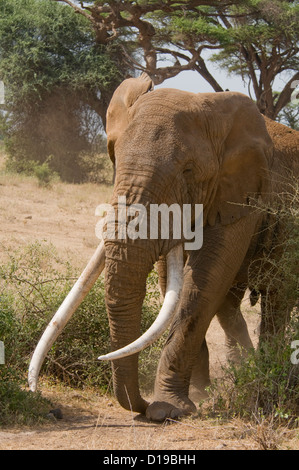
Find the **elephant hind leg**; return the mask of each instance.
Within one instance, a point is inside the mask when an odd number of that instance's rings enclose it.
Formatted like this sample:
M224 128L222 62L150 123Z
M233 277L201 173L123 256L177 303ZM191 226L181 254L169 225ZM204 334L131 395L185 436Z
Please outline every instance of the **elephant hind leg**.
M209 352L206 340L204 340L199 350L197 359L194 362L190 383L189 390L189 396L192 401L196 402L201 400L207 397L208 395L205 389L210 385L209 364Z
M221 326L225 332L226 340L227 355L228 359L235 362L240 360L240 357L245 355L247 351L253 347L249 334L246 322L241 312L240 306L246 289L246 285L238 285L230 289L217 313L217 316Z
M249 335L247 325L240 309L240 305L247 287L242 285L233 288L229 291L217 314L218 319L225 333L226 339L227 356L230 361L239 362L242 353L243 357L249 349L254 348ZM193 402L202 400L208 396L206 389L210 384L209 363L209 352L206 340L204 340L198 353L198 357L193 366L189 390L189 396Z

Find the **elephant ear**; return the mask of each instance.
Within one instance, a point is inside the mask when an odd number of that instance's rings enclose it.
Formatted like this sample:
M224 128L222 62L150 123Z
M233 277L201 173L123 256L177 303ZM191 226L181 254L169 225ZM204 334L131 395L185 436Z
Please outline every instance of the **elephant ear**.
M130 78L123 81L114 93L110 102L107 112L107 122L106 126L108 150L109 155L114 164L115 161L114 148L116 141L126 128L129 121L128 116L128 112L140 96L150 91L153 87L153 83L150 77L146 73L142 73L140 77L136 78Z
M247 215L260 196L265 197L269 193L270 183L269 172L272 162L273 150L272 141L267 132L262 116L255 113L252 116L249 111L248 119L243 130L241 121L233 124L232 128L222 145L223 151L218 180L216 187L215 195L208 214L208 221L209 225L214 225L217 220L226 225L232 223Z

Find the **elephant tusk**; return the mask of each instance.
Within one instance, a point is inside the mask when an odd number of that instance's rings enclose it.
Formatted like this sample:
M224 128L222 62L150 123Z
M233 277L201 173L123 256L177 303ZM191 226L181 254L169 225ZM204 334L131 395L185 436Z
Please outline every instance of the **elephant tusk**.
M49 350L64 327L92 287L103 270L105 265L105 254L104 243L102 240L86 267L57 311L41 337L33 354L29 367L28 377L29 387L31 391L35 391L37 387L37 381L41 366Z
M178 245L169 252L167 256L167 282L165 298L161 309L156 319L149 329L141 336L136 340L128 345L118 350L102 356L98 357L99 360L113 360L126 357L141 351L158 339L166 330L170 324L174 316L179 300L183 282L183 268L184 264L183 255L183 249L182 245Z

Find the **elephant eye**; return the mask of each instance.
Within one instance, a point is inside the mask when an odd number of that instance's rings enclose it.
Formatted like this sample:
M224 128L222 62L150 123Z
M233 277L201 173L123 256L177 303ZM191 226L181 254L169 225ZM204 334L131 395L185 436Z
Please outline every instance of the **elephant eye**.
M191 180L193 176L193 170L191 168L187 168L183 171L183 175L187 182Z

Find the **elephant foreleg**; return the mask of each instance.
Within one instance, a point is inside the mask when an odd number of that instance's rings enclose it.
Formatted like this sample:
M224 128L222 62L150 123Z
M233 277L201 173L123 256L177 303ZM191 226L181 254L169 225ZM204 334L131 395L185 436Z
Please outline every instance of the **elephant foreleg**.
M205 241L201 250L197 252L191 252L187 263L185 267L184 284L180 305L159 362L155 386L154 402L147 408L147 416L155 420L162 420L169 416L174 417L194 412L196 407L189 397L189 388L193 369L204 341L207 330L213 317L218 311L239 270L248 249L254 229L253 221L249 217L230 225L209 227L205 228L204 237Z
M166 257L164 256L165 257L160 257L160 258L156 264L157 274L158 272L159 285L159 289L162 299L164 299L166 291L167 277L167 266Z
M207 397L207 393L205 389L210 385L209 368L209 353L206 341L205 339L198 351L198 353L194 365L192 369L192 373L189 390L189 395L191 399L195 402ZM167 278L167 271L166 258L162 256L156 264L159 280L159 285L160 293L164 299L165 294Z

